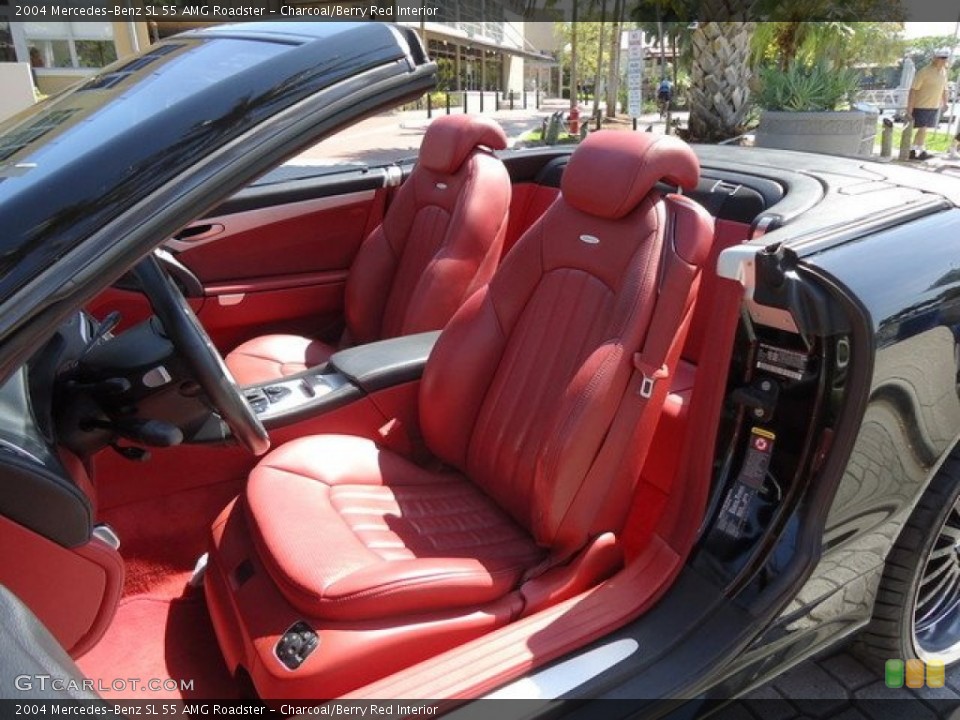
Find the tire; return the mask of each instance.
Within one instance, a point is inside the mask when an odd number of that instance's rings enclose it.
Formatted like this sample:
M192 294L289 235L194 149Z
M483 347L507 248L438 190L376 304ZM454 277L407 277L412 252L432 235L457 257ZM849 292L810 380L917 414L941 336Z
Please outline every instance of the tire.
M944 463L915 508L888 557L879 587L872 620L857 640L854 650L865 659L881 666L888 659L942 660L948 666L960 660L960 449L955 449Z

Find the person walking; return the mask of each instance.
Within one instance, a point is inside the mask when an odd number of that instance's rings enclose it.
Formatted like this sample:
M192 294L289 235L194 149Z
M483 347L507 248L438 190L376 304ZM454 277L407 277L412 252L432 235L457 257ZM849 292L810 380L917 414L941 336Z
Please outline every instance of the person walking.
M912 120L916 131L910 153L910 159L928 160L932 155L925 150L927 128L936 127L940 110L947 105L947 76L946 65L951 51L947 48L940 48L935 52L932 62L916 73L908 95L907 114Z

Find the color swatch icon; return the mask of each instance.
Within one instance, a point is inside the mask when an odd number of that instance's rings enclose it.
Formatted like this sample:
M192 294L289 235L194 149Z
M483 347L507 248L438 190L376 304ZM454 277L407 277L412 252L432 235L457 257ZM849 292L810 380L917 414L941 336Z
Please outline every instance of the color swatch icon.
M927 686L931 688L942 688L945 684L945 663L941 660L931 660L926 663L926 674Z
M935 688L942 688L945 684L945 663L941 660L931 660L925 663L918 659L910 659L906 661L899 659L890 659L886 661L884 676L887 688L900 688L905 687L913 689L923 688L926 680L926 687Z
M905 683L908 688L916 689L924 686L925 669L923 661L916 659L908 659L905 664L905 674L906 678Z
M898 688L903 687L904 683L905 668L903 660L897 659L888 659L885 664L885 683L888 688Z

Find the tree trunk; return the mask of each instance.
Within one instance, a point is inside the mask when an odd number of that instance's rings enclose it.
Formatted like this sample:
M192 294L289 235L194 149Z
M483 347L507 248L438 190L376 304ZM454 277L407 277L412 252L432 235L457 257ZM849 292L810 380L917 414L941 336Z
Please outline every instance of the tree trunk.
M597 62L594 83L594 96L592 117L597 117L599 112L600 90L602 76L603 54L604 34L606 23L606 12L607 0L602 0L601 7L601 16L597 46Z
M691 139L708 142L717 142L742 134L745 117L749 108L751 69L749 64L750 40L756 24L752 22L701 22L692 35L693 60L689 98L691 111L689 129Z
M573 110L578 104L577 50L577 0L574 0L572 11L571 38L570 86L570 109Z
M672 72L673 94L676 95L678 80L678 71L680 50L679 49L679 33L671 33L670 35L671 47L673 55Z
M610 50L610 56L608 62L608 69L606 93L606 117L611 119L616 117L616 108L619 91L620 48L622 31L622 17L625 4L623 0L615 0L614 17Z
M779 69L782 71L791 65L796 58L802 38L803 28L800 22L783 22L779 24L780 30L777 40L779 51Z

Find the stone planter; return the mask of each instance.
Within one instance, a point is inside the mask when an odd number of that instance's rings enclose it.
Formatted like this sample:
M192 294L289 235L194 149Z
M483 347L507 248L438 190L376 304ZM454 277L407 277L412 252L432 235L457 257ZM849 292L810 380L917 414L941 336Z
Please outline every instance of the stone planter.
M833 112L807 112L763 111L755 138L756 146L830 154L870 156L873 151L878 116L876 112L853 110Z

